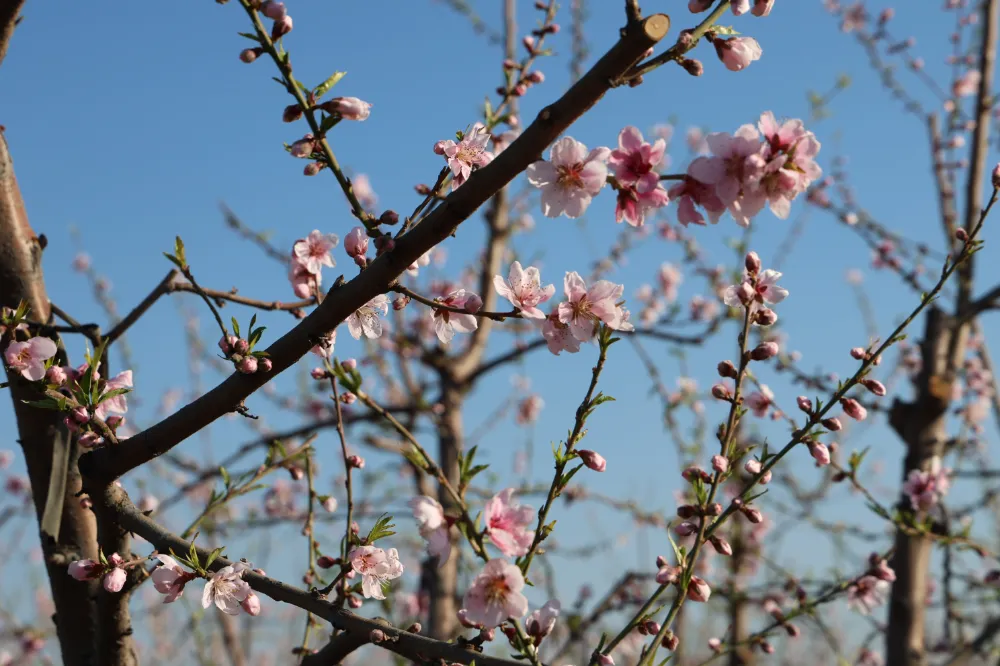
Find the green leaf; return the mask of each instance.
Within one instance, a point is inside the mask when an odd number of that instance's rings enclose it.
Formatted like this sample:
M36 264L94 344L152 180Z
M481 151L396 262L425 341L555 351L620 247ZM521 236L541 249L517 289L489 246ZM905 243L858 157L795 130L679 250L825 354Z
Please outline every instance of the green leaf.
M260 38L256 35L251 33L237 32L238 35L259 43L260 43Z
M220 466L219 471L225 485L228 489L231 483L231 480L228 472L224 466Z
M133 390L130 388L119 388L108 391L99 396L98 401L94 404L100 404L111 398L131 392Z
M52 410L61 411L60 403L52 398L47 397L43 399L31 401L22 401L27 405L39 408Z
M684 561L684 556L682 551L681 551L676 543L668 531L667 536L675 555L675 561L677 565L683 565Z
M221 548L215 548L209 555L204 565L205 570L206 569L210 568L211 564L219 557L223 549Z
M346 76L347 72L336 71L328 78L316 87L313 91L314 96L318 99L322 98L325 94L343 78Z
M185 266L174 256L164 252L164 256L178 267L179 269L184 270Z
M366 543L371 544L378 540L396 534L391 528L395 527L392 522L392 517L387 514L383 514L376 522L366 538Z
M240 332L239 325L235 317L232 317L231 321L233 326L234 334L238 337L240 337Z
M181 263L185 268L187 265L185 250L185 247L182 240L180 236L175 236L175 256Z

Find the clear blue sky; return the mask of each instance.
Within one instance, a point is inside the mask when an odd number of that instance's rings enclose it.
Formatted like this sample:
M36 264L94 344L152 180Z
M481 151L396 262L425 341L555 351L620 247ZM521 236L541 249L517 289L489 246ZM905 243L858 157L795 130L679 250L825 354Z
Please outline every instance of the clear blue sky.
M82 242L123 311L139 301L170 267L161 255L182 235L196 276L206 285L264 299L292 299L282 268L225 228L217 205L225 201L250 227L270 231L281 249L315 228L342 236L354 225L341 193L327 173L308 179L281 147L304 134L305 125L280 122L288 97L270 78L274 68L267 59L250 66L237 61L248 21L236 2L222 7L208 1L161 8L141 3L57 3L47 9L31 1L0 74L0 112L31 221L49 240L44 266L51 298L82 321L105 321L85 282L69 265L79 249L69 230L80 229ZM780 116L805 118L823 145L819 163L828 171L836 154L846 155L859 201L877 220L907 236L941 246L924 125L887 96L853 37L842 35L819 1L779 0L770 18L725 20L761 42L764 57L741 73L726 72L706 42L693 54L705 62L705 76L694 79L677 67L662 67L636 89L615 90L569 132L589 146L614 145L619 129L629 123L645 130L672 119L679 125L670 150L675 168L688 164L683 132L689 125L730 132L770 109ZM286 41L299 79L313 86L337 69L349 72L336 91L374 103L370 120L340 125L330 137L337 155L350 172L369 174L384 209L412 210L416 182L431 182L442 163L430 147L476 120L477 106L499 84L500 51L472 32L466 20L435 1L340 3L291 0L295 28ZM882 335L916 302L893 275L869 270L869 253L856 235L827 215L809 210L805 233L781 267L791 296L778 309L791 348L802 352L804 369L821 367L847 377L855 366L846 351L868 339L844 272L861 267ZM584 444L608 458L608 472L584 477L590 488L672 514L679 470L674 447L661 425L661 407L633 350L624 342L614 348L601 388L619 400L597 411ZM513 372L529 374L547 403L534 434L533 481L551 478L548 443L566 436L597 352L594 346L574 355L533 354L523 367L502 370L473 396L465 418L472 431L508 392ZM178 301L198 311L205 344L218 339L211 318L193 298L177 296L159 303L128 336L137 358L135 396L145 404L134 416L139 423L153 423L160 397L168 390L190 388ZM585 272L622 229L613 223L613 196L605 191L582 224L535 215L538 231L517 241L523 256L543 252L543 278L559 287L565 270ZM946 35L940 27L953 19L935 8L901 7L891 28L898 37L914 36L931 73L947 86ZM587 504L571 510L557 506L558 540L565 545L587 544L636 531L617 515ZM628 255L628 262L611 276L631 294L665 261L680 262L683 248L652 237ZM531 90L523 102L525 120L566 89L571 31L565 29L551 40L557 56L539 61L547 82ZM588 2L589 65L612 44L623 21L622 2ZM511 462L527 433L510 423L492 429L481 449L502 479L514 482ZM872 445L871 459L886 461L878 485L895 487L902 448L882 424L867 428L850 446ZM752 245L768 265L806 203L798 200L788 222L763 212L754 222ZM704 390L712 384L716 361L733 356L735 332L729 327L706 348L688 351L687 365ZM213 425L210 444L196 436L178 449L188 456L208 445L216 459L253 435L238 419ZM445 273L453 278L478 251L482 223L477 217L448 242ZM670 550L662 533L617 548L613 566L651 568L654 555ZM725 242L741 231L727 216L718 226L693 230L711 262L734 264ZM827 92L845 72L854 82L831 104L832 118L809 122L806 91ZM684 1L643 2L645 10L672 13L672 35L694 23ZM257 394L247 404L276 428L299 423ZM671 388L680 368L666 345L645 343ZM279 576L305 557L298 543L260 563ZM318 441L326 488L339 470L331 431ZM594 561L567 562L563 592L567 602ZM758 373L791 411L796 393L768 367ZM790 467L805 484L821 478L803 450L791 456ZM297 394L309 362L277 379L278 392ZM0 406L0 448L16 446L10 407ZM294 323L288 315L264 314L268 343ZM706 291L704 281L687 275L679 302ZM491 25L499 26L498 3L474 3ZM343 358L361 350L344 330L336 352ZM1000 276L995 264L979 262L984 289ZM520 2L522 30L534 26L532 2ZM861 505L843 490L832 495L856 516ZM924 100L932 99L907 71L901 79ZM750 419L777 442L784 429ZM708 403L712 430L724 412L720 405ZM338 270L349 275L354 269L338 247ZM801 548L790 547L778 559L803 560ZM497 335L492 353L508 349L510 336ZM837 562L847 572L864 566L861 559ZM82 361L82 347L73 340L73 360ZM226 308L246 321L250 312ZM559 21L568 29L568 8Z

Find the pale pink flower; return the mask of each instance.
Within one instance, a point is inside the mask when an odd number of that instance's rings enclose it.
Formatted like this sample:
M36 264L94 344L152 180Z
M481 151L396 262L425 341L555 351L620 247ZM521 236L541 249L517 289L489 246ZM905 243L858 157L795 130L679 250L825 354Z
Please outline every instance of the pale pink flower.
M168 555L158 554L156 558L161 565L152 571L151 576L155 590L165 595L164 603L171 603L182 596L185 585L196 577L193 573L185 571L174 558Z
M683 275L679 269L672 263L664 262L661 266L658 273L658 279L660 288L663 293L665 300L669 303L676 301L677 297L678 286L683 283Z
M616 180L623 186L635 186L638 192L648 192L659 186L659 175L655 170L663 161L667 141L659 139L653 144L645 142L641 131L631 125L621 130L618 137L618 148L610 152L608 164L614 172Z
M603 322L613 329L619 329L624 321L623 312L617 303L625 287L605 280L598 281L588 289L582 277L574 271L565 273L564 288L567 301L560 303L558 307L559 321L569 326L574 337L583 342L591 340L597 331L599 322Z
M561 351L566 351L570 353L575 353L579 352L581 343L573 334L569 326L560 322L558 311L548 315L542 324L542 333L543 337L546 341L549 351L555 355L559 355Z
M109 413L122 414L126 414L128 410L126 397L127 393L122 393L102 400L95 410L95 415L102 420L107 420ZM133 387L133 376L131 370L125 370L106 382L101 394L103 396L112 391L120 389L129 389Z
M547 301L555 294L555 286L550 284L542 288L539 269L530 265L525 271L519 261L513 261L506 281L499 275L494 276L493 281L494 287L499 295L509 300L513 306L520 310L524 317L535 319L543 319L547 316L537 306Z
M954 97L962 97L974 95L978 90L981 79L981 73L977 70L970 70L966 72L954 82L952 90Z
M379 294L352 314L348 316L347 321L349 331L353 338L357 340L363 335L370 339L376 339L381 337L383 328L379 315L385 316L388 312L389 303L385 294Z
M438 339L443 343L449 343L453 338L456 331L463 333L470 333L478 329L478 319L471 314L454 312L449 310L434 308L433 315L435 329ZM473 303L478 302L480 308L482 303L479 296L463 289L459 289L450 293L439 301L442 305L458 308L471 308Z
M418 523L421 536L428 542L428 554L438 559L438 566L443 566L450 557L451 545L449 534L449 527L441 505L437 500L427 496L418 496L408 501L408 506L413 510L413 514Z
M758 42L753 37L733 37L728 39L716 38L714 44L719 58L729 71L740 71L747 67L750 63L759 59L762 54L762 50Z
M369 117L372 104L355 97L335 97L320 106L326 111L337 114L346 119L350 120L363 121Z
M555 143L550 152L549 161L539 160L529 166L526 172L529 183L542 190L541 197L543 214L548 217L557 217L563 214L571 218L576 218L583 214L591 202L593 196L599 193L606 183L608 171L606 162L611 152L607 147L598 147L588 152L586 146L571 137L564 137Z
M369 177L365 174L359 174L351 179L351 184L354 191L355 195L362 204L368 208L372 208L376 206L378 201L378 197L372 187Z
M45 362L57 354L57 345L49 338L38 336L24 342L13 341L9 344L4 352L4 357L10 369L19 371L22 376L31 381L37 381L43 379L46 374Z
M702 182L691 176L693 165L700 160L711 159L706 157L698 157L688 167L687 175L681 182L671 187L668 191L669 199L678 202L677 218L680 223L685 226L692 224L703 226L706 224L705 217L697 210L696 206L701 206L708 215L708 220L715 225L726 210L726 206L717 195L715 187Z
M658 184L654 187L646 191L641 191L635 186L625 186L618 189L615 217L617 223L625 222L634 227L638 228L643 226L647 214L654 209L660 208L668 204L670 200L668 193L663 187Z
M745 211L741 198L750 187L751 180L760 168L758 159L764 147L757 129L748 124L740 127L733 136L723 133L712 133L706 139L714 157L696 159L690 165L688 173L697 180L706 184L713 185L720 201L728 207L738 221L753 217L763 205L763 201L755 210Z
M522 400L518 405L516 420L517 425L527 425L536 422L540 413L544 405L544 401L538 394L532 394Z
M727 288L724 295L724 302L731 307L745 306L744 298L749 302L776 304L784 300L788 295L789 291L777 285L777 281L781 278L782 273L771 269L762 270L756 280L756 284L751 283L749 276L745 274L743 283L739 285L733 285Z
M359 546L354 548L349 552L348 557L354 571L362 576L362 591L365 598L373 598L379 600L386 599L382 588L388 585L388 581L400 577L405 569L399 560L397 551L394 547L386 550L372 546Z
M238 615L243 602L250 593L250 586L241 578L245 567L238 567L231 565L218 570L205 584L202 597L202 606L206 609L214 603L220 611L229 615Z
M950 487L949 470L941 467L940 458L934 456L928 470L915 469L910 471L903 486L903 492L909 499L912 508L917 511L929 511L946 495Z
M114 593L120 592L123 588L127 578L127 573L122 566L124 562L123 558L117 553L113 553L107 561L114 567L105 572L102 581L102 585L107 592Z
M288 279L292 286L294 293L300 298L304 299L313 296L315 291L318 291L322 281L320 273L312 273L303 265L295 261L291 261L289 267Z
M335 268L335 262L330 252L338 244L339 240L335 234L323 234L318 230L313 230L307 238L296 241L293 247L293 258L310 273L320 275L323 266Z
M554 599L549 601L540 608L531 613L525 623L525 629L528 635L534 638L536 644L552 632L560 614L561 604L558 600Z
M489 500L484 509L483 518L487 536L505 556L521 556L527 553L535 537L535 532L531 527L534 522L534 509L526 505L521 505L513 499L515 488L507 488Z
M760 384L760 391L755 391L747 397L747 405L758 418L763 418L774 403L774 394L766 385Z
M471 175L473 168L483 167L491 162L494 157L493 153L485 149L490 138L490 134L482 123L477 122L464 135L459 144L452 140L439 141L434 150L445 157L453 175L452 186L453 190L463 184Z
M78 581L83 581L100 576L103 571L103 566L98 562L89 559L72 561L68 567L68 574L74 579Z
M847 593L848 606L863 615L869 615L873 609L885 603L890 587L888 582L869 575L862 577L854 584L849 587Z
M518 567L501 559L494 559L487 562L482 572L477 575L463 598L464 617L469 623L487 628L497 627L509 618L521 618L528 612L528 601L521 592L525 584L522 572Z
M344 248L347 254L353 258L358 265L364 266L364 259L369 247L369 238L363 228L359 226L354 228L345 236L344 243Z

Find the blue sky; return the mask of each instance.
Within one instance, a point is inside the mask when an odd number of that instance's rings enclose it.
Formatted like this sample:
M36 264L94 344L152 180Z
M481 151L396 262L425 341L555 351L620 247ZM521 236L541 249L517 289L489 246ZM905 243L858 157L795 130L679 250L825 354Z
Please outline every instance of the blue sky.
M330 175L307 178L281 147L304 134L305 124L283 125L280 112L290 100L274 82L271 62L240 63L248 21L237 3L171 6L172 12L141 3L107 4L64 2L47 13L31 2L0 72L0 113L32 224L49 238L44 267L51 298L82 321L106 322L84 279L70 268L75 253L85 248L123 311L139 301L170 268L161 255L182 235L195 274L204 285L267 300L293 298L281 267L225 228L218 204L225 201L250 227L269 232L281 249L316 228L343 236L355 224ZM764 57L739 74L725 71L706 42L693 54L705 63L705 75L695 79L676 67L660 68L640 88L615 90L568 133L590 146L614 145L619 130L630 123L644 130L672 120L678 127L670 152L676 171L688 164L682 132L689 126L731 132L770 109L779 116L802 117L823 144L819 162L829 172L834 156L845 155L859 204L887 227L940 248L941 237L924 124L888 97L853 37L843 35L818 1L780 1L768 19L726 17L724 22L760 40ZM432 181L442 163L430 147L476 120L481 101L500 83L500 54L461 17L436 1L332 3L292 0L295 29L286 40L298 79L314 85L336 70L348 71L336 94L359 96L375 105L367 122L341 124L330 137L335 152L351 173L368 173L384 207L408 212L418 203L412 186ZM787 222L763 212L753 223L751 243L768 266L797 218L806 214L805 232L781 266L791 297L778 308L791 348L802 352L804 369L823 368L847 377L855 368L846 351L869 340L844 273L860 267L883 336L917 301L893 275L868 269L870 253L852 231L799 200ZM593 416L584 446L600 451L610 461L606 474L585 477L590 489L672 514L679 464L643 367L627 342L615 346L601 388L618 399ZM550 479L549 442L565 437L598 350L588 346L577 355L532 354L523 365L500 371L471 398L465 418L472 431L510 391L512 373L527 374L547 404L531 435L509 422L490 429L480 454L510 483L514 452L533 436L532 481ZM136 356L137 423L152 423L161 396L170 389L190 389L180 304L197 312L203 340L212 346L218 336L208 313L191 297L161 301L132 331L128 340ZM605 191L582 222L535 216L536 232L516 241L521 255L542 254L543 278L560 286L564 271L586 272L622 229L613 223L614 196ZM899 10L891 28L897 37L913 36L930 72L947 87L945 13L907 6ZM635 532L631 524L612 512L588 504L556 510L559 542L578 546ZM632 295L665 261L680 262L683 248L651 236L610 276ZM556 56L539 60L547 82L532 89L522 102L526 121L568 86L569 29L551 39ZM881 422L865 429L848 447L872 446L871 459L886 462L877 484L890 491L895 486L903 448ZM623 19L620 2L588 2L590 64L613 43ZM216 460L253 435L239 420L225 419L178 449L193 457L205 446ZM728 326L703 349L686 350L686 371L707 390L717 361L734 355L735 331ZM454 278L480 247L482 221L474 217L448 242L444 274ZM614 550L614 566L650 568L656 554L670 549L663 535L649 533ZM726 242L742 232L727 216L719 225L691 232L712 263L735 264ZM807 91L827 92L841 74L851 75L852 85L837 96L825 121L808 120ZM694 22L683 1L644 2L644 9L672 14L671 38ZM669 388L682 370L667 345L646 342ZM317 440L326 488L339 471L333 432ZM257 394L247 404L276 428L299 423ZM595 560L567 560L562 591L568 600ZM297 543L290 554L273 550L264 566L275 573L291 572L304 555ZM758 372L790 411L796 394L770 367ZM821 479L803 450L792 455L789 469L807 484ZM268 343L294 323L287 315L263 313ZM295 394L303 382L290 371L275 382L279 393ZM687 276L679 303L707 290L703 280ZM938 104L907 71L900 79L933 109ZM1000 277L997 267L981 260L978 267L984 290ZM473 5L491 25L498 26L499 2ZM519 2L521 32L535 25L531 2ZM361 351L344 331L336 349L342 358ZM784 432L779 424L751 422L776 443ZM862 507L846 490L833 493L838 507ZM10 407L0 407L0 432L14 432ZM800 546L781 549L786 563L806 560ZM500 333L492 342L491 355L509 349L511 337ZM707 403L711 430L724 415L721 405ZM338 271L351 277L354 268L338 247ZM815 571L835 563L836 557L809 559ZM847 572L864 566L861 559L837 563ZM82 346L72 341L73 360L82 360ZM250 312L227 307L245 322ZM222 378L208 372L205 388ZM559 20L568 29L568 9Z

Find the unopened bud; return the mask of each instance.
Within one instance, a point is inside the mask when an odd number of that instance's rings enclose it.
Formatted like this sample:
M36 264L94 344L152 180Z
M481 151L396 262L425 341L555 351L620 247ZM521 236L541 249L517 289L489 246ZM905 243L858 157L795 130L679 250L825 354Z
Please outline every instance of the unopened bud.
M719 473L724 473L728 471L730 464L728 459L721 455L716 455L712 457L711 462L713 470Z
M352 455L347 458L348 463L351 467L359 469L363 469L365 465L365 462L363 458L357 455Z
M392 226L398 224L399 220L399 215L395 211L389 210L385 210L379 218L379 224L382 225Z
M317 564L320 568L327 569L331 568L336 565L336 560L329 556L324 555L317 559Z
M348 603L349 607L353 609L357 609L361 607L363 603L361 599L355 596L348 597Z
M965 243L969 238L968 234L964 228L958 228L955 232L955 236L958 241Z
M867 410L856 400L852 398L842 398L840 403L846 414L857 421L863 421L867 416Z
M252 63L264 52L263 48L257 47L259 48L249 48L242 51L239 56L241 61L248 64Z
M812 412L813 407L812 403L810 399L804 396L798 396L796 400L798 406L800 410L808 414Z
M704 72L704 67L700 60L686 58L681 61L682 67L691 75L697 77L702 76Z
M734 379L738 378L738 372L734 364L730 360L720 362L717 366L717 371L720 377Z
M721 384L717 384L712 387L711 391L714 398L721 400L731 400L731 394L729 390L725 385Z
M395 299L392 304L395 311L399 311L403 309L407 306L411 299L408 295L401 295Z
M865 379L861 382L864 387L877 396L882 397L887 394L887 390L884 384L877 380L871 379Z
M779 347L777 343L773 342L766 342L759 345L753 350L750 353L750 358L755 361L762 361L767 360L777 355L779 351Z
M290 123L300 119L303 115L303 111L300 105L294 104L289 106L284 109L282 118L283 122Z
M749 274L754 275L760 271L762 266L761 261L757 253L753 251L747 253L745 260L745 268Z
M369 637L370 641L377 644L385 641L386 637L385 633L380 629L374 629L370 631Z
M842 430L842 425L839 419L835 417L831 417L820 421L823 427L832 432L836 432Z
M320 162L312 162L304 167L303 171L303 175L308 176L315 176L321 171L324 166L324 164Z
M774 324L778 319L777 314L772 310L763 306L755 312L753 322L760 326L769 326Z
M672 632L668 632L664 637L662 641L662 646L671 651L675 651L679 645L679 638Z

